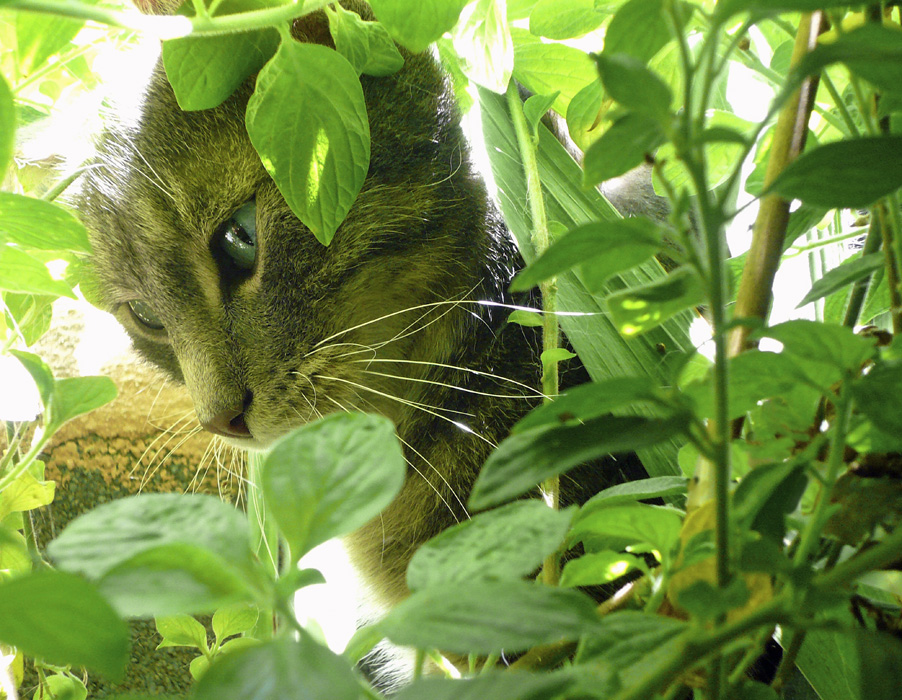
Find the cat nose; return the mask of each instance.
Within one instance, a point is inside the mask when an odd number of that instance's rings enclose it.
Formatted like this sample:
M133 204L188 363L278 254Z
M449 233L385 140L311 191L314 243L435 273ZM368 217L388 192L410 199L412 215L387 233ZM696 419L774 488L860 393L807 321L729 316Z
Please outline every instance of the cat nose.
M199 420L203 427L210 432L224 437L247 438L252 436L245 419L246 412L250 405L252 397L251 392L247 392L243 405L239 407L233 406L220 410L208 418Z

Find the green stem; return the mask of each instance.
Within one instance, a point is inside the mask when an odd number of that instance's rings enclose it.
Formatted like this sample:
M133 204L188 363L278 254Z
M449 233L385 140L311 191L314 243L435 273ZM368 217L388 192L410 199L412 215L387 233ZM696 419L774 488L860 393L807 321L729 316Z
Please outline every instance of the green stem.
M860 237L865 231L864 227L859 227L840 234L824 237L810 243L799 245L793 244L783 256L784 259L792 259L804 253L820 249L833 244Z
M416 681L422 677L426 659L426 650L417 647L415 654L415 660L413 672L413 680Z
M4 475L0 479L0 492L20 477L38 457L55 430L45 430L36 436L29 451L23 457L21 461L17 463Z
M810 558L820 540L821 534L827 518L827 514L830 504L830 495L844 462L846 437L851 413L852 402L848 386L849 380L842 383L838 400L836 401L835 421L826 472L816 506L808 524L802 535L799 547L795 553L794 559L795 565L804 565Z
M860 131L842 97L826 70L821 72L821 80L834 102L847 128L846 134L856 137L861 135Z
M508 85L506 97L517 139L527 185L527 195L532 225L531 238L535 254L539 255L548 248L550 241L547 218L538 165L535 142L523 112L523 106L516 87L512 80ZM556 280L552 278L540 284L543 308L543 326L542 339L543 355L557 349L560 344L560 331L556 313L557 289ZM546 402L552 401L559 393L557 362L545 361L543 365L542 390ZM542 579L547 585L557 585L560 576L559 553L555 552L546 558L543 566ZM556 476L545 480L542 489L551 508L559 509L560 479Z
M23 80L16 84L13 88L14 94L17 94L29 86L40 80L47 75L62 68L73 60L95 48L96 44L92 43L88 43L63 53L55 63L46 63Z
M55 183L41 198L45 201L53 201L83 174L88 170L97 167L97 164L92 162L81 165L77 169L61 180Z
M253 451L247 454L247 514L251 532L252 546L258 558L263 564L272 579L276 580L279 575L279 541L278 532L274 519L268 516L261 485L262 453ZM258 639L271 639L274 632L273 610L261 610L256 624L250 635ZM288 616L294 618L293 610Z
M12 0L5 4L4 8L94 21L105 25L134 30L164 39L180 38L188 35L205 36L243 32L270 27L308 14L326 5L331 0L301 0L291 4L219 17L149 16L109 10L68 0Z
M872 276L869 276L854 283L850 295L843 321L843 325L851 328L855 326L858 321L868 290ZM882 236L878 217L872 215L866 239L862 251L862 256L866 256L877 252L881 246Z
M902 527L898 527L882 541L859 553L832 569L817 576L812 583L812 587L821 590L835 589L850 584L861 575L872 570L877 570L899 559L902 554Z

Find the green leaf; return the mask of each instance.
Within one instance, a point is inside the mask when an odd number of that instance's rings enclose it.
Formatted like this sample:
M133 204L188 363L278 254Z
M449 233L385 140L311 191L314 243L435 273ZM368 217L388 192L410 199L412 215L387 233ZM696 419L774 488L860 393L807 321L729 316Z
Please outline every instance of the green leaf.
M879 253L873 253L843 264L829 271L812 285L811 289L797 306L797 308L829 295L845 287L870 276L874 272L885 264L883 255Z
M262 487L268 505L290 547L294 561L318 544L360 527L388 506L400 490L406 474L406 464L392 421L377 415L337 413L297 429L277 442L265 458L262 476Z
M612 54L623 53L629 55L642 62L646 63L660 51L671 39L668 21L663 9L663 0L629 0L618 9L606 30L604 46L605 51Z
M592 63L587 54L575 48L556 43L543 43L522 29L512 29L511 33L514 43L514 68L513 77L532 93L543 95L560 92L554 103L554 110L560 114L566 114L571 99L588 84L596 80L596 74Z
M85 700L87 697L87 690L83 682L79 679L69 675L64 675L59 674L46 676L43 685L48 689L54 700Z
M8 351L19 360L34 380L37 387L42 404L46 410L53 400L56 383L51 370L47 364L37 355L23 351L17 350Z
M643 560L632 555L608 550L600 552L585 554L579 558L568 561L562 571L560 583L561 587L595 586L602 585L609 583L634 570L648 571L647 566Z
M283 638L230 653L218 659L197 683L194 695L195 700L283 700L290 698L301 700L360 700L358 683L350 664L315 642L306 634L302 634L299 641Z
M31 347L49 330L52 318L52 303L55 298L42 295L20 294L7 292L2 295L8 325L15 325L21 333L26 346ZM14 319L15 324L11 323L10 318Z
M183 543L169 543L143 550L105 573L99 581L100 590L122 615L130 617L144 617L180 614L206 614L223 606L253 599L253 586L265 585L265 574L253 568L247 557L233 561L202 547Z
M869 22L848 32L844 32L829 42L819 42L817 48L805 57L799 67L798 73L804 75L818 73L831 64L838 62L844 63L851 71L885 91L898 93L902 84L902 35L897 29Z
M163 639L157 648L172 647L189 647L203 650L207 648L207 634L205 628L199 622L189 615L180 614L171 616L160 616L155 619L156 628Z
M746 604L750 598L750 593L742 577L734 577L730 583L725 589L721 589L704 580L698 580L678 592L677 597L678 604L696 618L703 621L709 621L714 619Z
M13 153L15 130L15 111L12 93L6 80L0 74L0 177L4 176Z
M486 654L503 650L512 653L537 645L565 639L576 639L592 627L597 619L593 599L578 592L518 581L514 582L480 582L440 584L416 592L391 611L378 625L383 634L396 644L421 648L436 648L462 654Z
M351 64L357 72L380 77L395 73L403 66L404 60L384 26L376 22L364 21L357 13L345 9L338 4L324 7L329 20L329 28L336 48Z
M580 512L574 521L569 538L571 542L585 541L591 543L593 549L601 547L603 543L610 543L604 548L621 548L631 545L648 545L666 558L677 541L682 523L682 512L673 508L639 503L605 506L602 502Z
M607 16L607 13L597 10L595 4L595 0L540 0L533 8L529 16L529 29L532 34L558 40L580 37L598 28Z
M212 620L212 625L217 641L221 643L228 637L246 632L253 628L259 616L259 612L256 607L246 604L238 604L221 608L214 613Z
M455 30L453 44L457 53L463 73L476 84L500 94L505 92L514 67L514 50L511 35L503 10L503 5L496 0L479 0L465 9Z
M32 257L20 249L7 245L0 244L0 289L7 291L41 295L64 296L75 299L75 295L68 283L53 278L44 263Z
M240 511L212 496L173 494L143 494L105 503L74 519L48 547L49 556L60 569L82 574L92 579L99 579L115 567L127 562L136 555L169 544L182 544L198 548L204 548L237 566L245 565L251 558L246 519Z
M628 113L616 121L585 153L583 187L594 186L606 180L622 175L639 165L665 141L665 135L658 121L642 113Z
M95 670L112 680L122 679L129 656L129 632L127 627L93 586L79 577L56 571L46 569L0 583L0 641L16 647L29 656L40 658L51 664L82 666Z
M503 507L477 515L444 531L423 545L415 553L407 569L407 584L412 591L444 583L458 582L463 584L479 580L518 579L534 572L546 556L554 552L561 544L569 528L572 511L556 511L539 501L519 501Z
M523 326L532 327L542 327L543 325L542 313L538 311L537 312L533 312L520 309L516 309L508 316L507 321L509 323L516 323Z
M649 377L623 377L599 382L591 382L577 386L568 390L549 403L539 405L512 427L512 434L522 433L538 427L565 424L572 424L605 415L613 410L635 402L657 400L659 394Z
M706 292L703 284L694 271L687 268L678 268L665 279L645 286L629 289L609 295L607 301L612 318L621 333L628 337L646 332L680 312L703 303L706 298Z
M569 135L576 145L584 152L603 134L600 125L612 101L605 96L604 89L599 80L591 83L574 95L568 106L566 117Z
M434 41L453 28L468 0L423 0L413 3L402 0L370 0L370 4L377 19L381 22L396 41L414 53L422 52Z
M600 221L586 224L571 231L559 238L536 260L517 275L511 285L512 291L524 291L540 282L573 268L577 268L589 291L595 293L602 291L606 282L615 274L631 268L649 259L661 250L662 234L660 227L649 219L638 217L611 221Z
M478 477L469 500L470 508L483 509L521 495L546 478L562 473L584 462L613 453L632 451L665 440L682 432L688 423L688 416L676 414L665 418L647 418L639 416L601 416L577 425L544 426L515 434L503 441L489 457Z
M14 17L16 32L16 54L18 72L23 76L27 76L41 67L51 57L63 50L78 33L84 24L84 20L73 19L45 14L38 14L26 12L18 12Z
M676 495L682 495L686 493L689 480L685 477L679 476L669 476L644 479L616 485L601 491L584 504L583 512L590 511L596 507L601 506L608 507L643 500L661 498Z
M201 37L188 36L163 42L162 51L163 64L181 110L204 110L216 107L232 94L249 76L261 69L276 51L279 45L279 34L273 27L254 31ZM255 0L227 0L219 6L216 16L227 15L242 11L263 9L278 3Z
M440 678L424 678L405 687L397 694L393 696L394 700L484 700L493 699L540 700L548 698L558 698L573 682L572 674L565 672L539 674L519 671L488 671L474 677L453 680Z
M783 394L794 386L799 378L799 370L796 364L788 355L754 350L750 350L730 359L729 364L730 389L729 393L728 414L729 419L737 418L756 407L759 401ZM690 383L684 389L684 393L694 401L697 416L705 418L712 418L714 414L714 402L713 375L709 372L703 380Z
M627 54L611 54L606 52L594 56L603 84L608 94L621 104L635 113L651 117L665 126L670 120L670 107L673 97L669 87L655 72L646 67L644 63Z
M880 430L890 435L902 436L902 414L899 410L899 397L902 390L902 360L881 361L871 368L867 375L856 380L850 386L858 410L865 415Z
M833 208L864 208L902 186L902 136L882 136L851 139L822 145L802 155L785 169L766 191L775 192L787 198L797 198L807 203Z
M116 385L109 377L99 376L63 378L56 380L54 391L48 414L48 421L50 425L57 427L78 416L94 410L115 399L118 393Z
M593 634L585 639L581 646L576 660L580 664L592 664L592 668L615 669L622 687L635 687L649 674L660 668L663 664L684 651L684 635L689 627L685 622L660 615L644 614L637 611L620 611L604 617L599 622Z
M772 338L782 343L785 351L800 361L816 362L830 365L844 372L857 372L863 363L874 355L874 339L857 335L848 327L803 320L788 321L760 332L759 335Z
M549 95L532 95L524 102L523 109L525 118L535 134L539 123L543 117L552 107L560 92L556 91Z
M749 11L757 15L796 11L807 12L836 7L846 7L849 3L845 0L723 0L717 4L715 16L720 19L725 19L739 12Z
M328 244L353 204L366 176L370 155L370 135L363 92L355 70L338 52L323 46L291 41L281 44L275 56L258 74L256 89L248 104L246 119L248 134L264 165L291 209L323 244Z
M40 481L29 472L25 472L3 490L0 494L0 522L10 513L27 511L50 504L53 500L55 492L55 481Z
M568 360L578 356L576 354L571 352L565 348L558 347L541 352L540 360L541 363L546 372L552 367L563 361Z

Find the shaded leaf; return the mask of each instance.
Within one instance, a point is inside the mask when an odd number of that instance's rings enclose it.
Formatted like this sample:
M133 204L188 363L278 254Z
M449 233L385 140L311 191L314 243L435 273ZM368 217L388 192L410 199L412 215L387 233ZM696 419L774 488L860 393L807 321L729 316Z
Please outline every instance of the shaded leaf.
M682 494L686 493L689 480L685 477L677 476L667 476L644 479L615 485L598 493L583 505L583 512L588 512L599 506L609 507L615 505Z
M662 0L629 0L618 9L606 30L604 47L606 52L627 54L642 62L647 62L671 40L667 19L664 13Z
M127 626L116 614L93 585L76 576L46 569L0 583L0 641L18 648L30 656L40 658L51 664L82 666L95 670L112 680L122 679L129 656L129 632Z
M503 507L477 515L444 531L423 545L415 553L407 569L407 582L410 589L415 590L443 583L459 582L466 583L479 580L518 579L534 572L544 559L561 545L569 527L573 511L555 511L540 501L519 501Z
M479 700L507 698L513 700L543 700L556 697L573 683L572 675L564 672L541 674L512 671L501 672L491 671L474 677L453 680L437 678L424 678L405 687L395 696L395 700Z
M288 698L300 700L359 700L360 696L356 677L350 665L340 657L315 642L305 633L299 641L283 638L236 651L220 657L204 674L197 684L193 697L197 700L284 700Z
M864 208L902 186L902 136L883 136L851 139L825 144L803 154L788 166L775 180L767 191L777 193L787 198L797 198L807 203L832 208Z
M673 97L669 87L655 72L651 70L641 61L627 54L616 54L606 51L594 56L604 86L608 94L621 104L635 113L646 115L665 125L669 121L670 107Z
M593 627L597 620L594 602L589 597L577 592L517 581L513 582L481 582L441 584L416 592L392 610L378 625L383 634L397 644L422 648L438 648L452 652L486 654L496 651L517 652L536 645L566 639L576 639Z
M640 113L629 113L616 121L585 153L583 186L587 187L596 185L606 180L622 175L639 165L665 141L665 135L660 125L655 119Z
M829 295L843 288L869 276L878 269L882 268L884 264L884 257L880 252L864 256L843 264L827 272L813 284L811 289L799 303L797 308Z
M902 359L879 361L865 376L855 380L851 385L851 390L856 402L857 409L864 414L882 431L890 435L902 436L902 414L899 410L899 400L902 390Z
M515 277L511 285L512 291L524 291L543 281L575 267L579 268L590 292L599 292L611 276L647 260L660 251L662 243L662 232L659 226L650 220L643 217L619 220L593 222L579 227L556 239L548 249Z
M602 416L578 425L545 426L515 434L503 441L487 460L475 484L469 500L470 506L475 509L482 509L521 495L546 478L559 474L581 463L612 453L627 452L665 440L682 432L688 423L688 417L681 413L665 418L646 418L638 416Z
M601 542L611 542L606 548L621 548L627 546L648 545L666 558L679 538L680 530L683 521L682 512L673 508L639 503L635 503L603 507L603 503L579 513L574 521L569 538L571 542L590 541L594 549L599 547Z
M404 65L404 60L384 26L377 22L364 21L357 13L345 9L336 3L324 8L329 18L329 28L336 48L351 64L357 72L375 76L386 76L397 72Z
M512 433L522 433L537 427L582 421L604 415L617 408L640 401L657 400L659 393L649 377L623 377L599 382L591 382L573 387L557 397L554 401L539 405L512 427Z
M804 320L794 320L785 322L761 331L758 335L773 338L783 344L784 350L799 360L798 366L802 367L802 361L824 363L832 366L843 372L855 372L874 352L874 339L857 335L847 327Z

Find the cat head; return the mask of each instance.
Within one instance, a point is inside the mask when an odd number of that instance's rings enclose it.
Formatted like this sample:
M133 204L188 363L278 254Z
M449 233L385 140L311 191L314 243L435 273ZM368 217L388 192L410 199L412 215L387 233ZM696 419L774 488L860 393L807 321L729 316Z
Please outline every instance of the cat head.
M371 159L366 181L351 211L327 248L289 210L252 146L245 129L245 109L254 84L253 77L218 108L191 112L180 110L161 66L155 68L133 122L110 124L97 146L97 166L85 177L78 205L91 235L101 303L119 318L144 356L187 385L202 425L240 447L264 447L293 427L334 410L376 410L400 422L420 363L447 361L468 333L456 315L446 315L447 302L462 299L484 284L484 262L493 243L485 237L485 194L469 168L453 101L432 57L405 55L405 66L393 76L362 79L371 131ZM325 17L318 13L295 27L296 37L322 39Z

